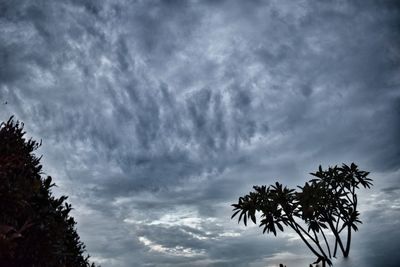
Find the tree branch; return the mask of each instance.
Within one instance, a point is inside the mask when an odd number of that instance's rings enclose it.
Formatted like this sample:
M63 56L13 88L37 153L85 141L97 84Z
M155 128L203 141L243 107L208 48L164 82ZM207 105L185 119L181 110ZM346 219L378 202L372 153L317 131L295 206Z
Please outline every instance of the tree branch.
M291 221L289 224L291 227L300 237L310 250L319 258L322 256L309 244L309 243L304 237L301 233L299 229L294 226L294 223L293 225Z
M328 250L329 258L331 258L331 254L330 247L327 241L327 239L321 227L320 226L320 230L324 239L325 243L326 246Z

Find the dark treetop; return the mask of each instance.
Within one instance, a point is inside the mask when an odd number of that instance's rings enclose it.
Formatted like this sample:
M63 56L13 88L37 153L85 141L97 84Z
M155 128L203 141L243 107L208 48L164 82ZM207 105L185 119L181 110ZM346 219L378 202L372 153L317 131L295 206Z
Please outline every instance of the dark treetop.
M6 123L2 123L0 127L0 259L0 266L14 267L21 266L38 266L42 267L67 266L85 267L90 266L95 267L88 260L89 256L84 257L85 248L76 231L74 218L70 216L71 206L65 202L66 196L58 198L52 196L51 189L54 185L50 176L43 178L41 170L40 159L33 153L41 144L31 139L27 140L24 138L23 125L18 122L13 122L12 116Z

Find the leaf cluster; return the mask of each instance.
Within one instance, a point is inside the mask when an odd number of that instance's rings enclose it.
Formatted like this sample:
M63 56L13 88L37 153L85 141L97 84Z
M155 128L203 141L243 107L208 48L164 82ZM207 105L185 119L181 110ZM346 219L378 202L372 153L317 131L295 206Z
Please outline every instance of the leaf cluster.
M292 211L295 207L294 196L294 190L283 186L277 182L276 184L268 187L264 186L253 186L254 191L243 197L240 197L238 203L232 205L234 208L234 213L232 218L239 214L239 223L242 218L245 225L247 225L247 218L250 218L252 222L256 224L256 213L261 211L261 218L259 226L264 228L263 233L267 232L267 233L271 232L276 236L277 233L276 228L283 232L283 225L287 225L290 220L288 211Z

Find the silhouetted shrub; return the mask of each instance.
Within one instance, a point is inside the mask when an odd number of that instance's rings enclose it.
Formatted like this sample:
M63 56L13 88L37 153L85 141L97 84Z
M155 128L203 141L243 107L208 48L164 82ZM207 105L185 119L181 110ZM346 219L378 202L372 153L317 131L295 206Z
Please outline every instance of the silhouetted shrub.
M58 266L79 267L96 266L88 261L89 256L84 257L85 248L76 231L74 218L70 216L71 206L65 202L66 196L58 198L52 197L51 188L54 184L50 176L42 177L40 158L33 153L41 144L31 139L27 140L24 138L23 125L11 118L6 122L1 124L0 129L0 266L15 267L25 266L52 267Z

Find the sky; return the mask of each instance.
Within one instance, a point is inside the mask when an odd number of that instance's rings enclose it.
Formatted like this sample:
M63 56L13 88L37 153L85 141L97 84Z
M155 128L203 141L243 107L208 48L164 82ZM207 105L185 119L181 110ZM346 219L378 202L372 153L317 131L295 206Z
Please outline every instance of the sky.
M256 186L278 181L292 187L304 184L320 164L325 167L354 162L363 170L370 171L375 184L371 190L360 190L359 197L362 225L354 237L349 260L335 260L335 266L398 266L400 241L400 22L400 2L393 0L325 1L281 0L259 1L186 1L68 0L62 1L0 0L0 121L6 121L11 115L24 122L27 135L44 142L39 150L46 175L51 175L58 186L53 193L68 195L81 239L85 243L92 260L104 267L235 266L261 267L276 266L281 262L288 266L306 266L315 259L294 233L286 231L275 236L264 234L256 225L245 227L231 219L233 202Z

